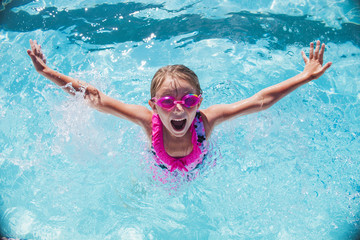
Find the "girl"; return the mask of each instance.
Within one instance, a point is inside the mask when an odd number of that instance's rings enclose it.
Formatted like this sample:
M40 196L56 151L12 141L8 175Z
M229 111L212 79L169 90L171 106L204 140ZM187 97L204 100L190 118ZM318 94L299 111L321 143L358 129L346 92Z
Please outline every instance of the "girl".
M235 103L214 105L204 110L199 110L203 98L201 97L202 91L196 74L188 68L182 65L173 65L164 67L158 70L151 81L151 98L149 102L151 110L143 106L127 104L114 99L104 94L94 87L84 82L59 73L48 67L40 45L35 41L30 40L31 50L27 50L37 72L55 83L72 95L76 91L84 91L84 97L90 106L102 112L111 114L131 121L141 126L152 143L152 147L156 162L161 168L165 168L171 171L177 170L186 172L194 169L201 164L204 156L207 152L207 145L206 141L210 136L214 127L223 122L232 118L261 111L266 109L297 88L319 77L332 65L331 61L323 65L323 59L325 44L320 45L320 41L316 42L315 52L314 44L310 43L309 59L302 50L302 55L305 65L303 72L283 82L264 89L247 99Z

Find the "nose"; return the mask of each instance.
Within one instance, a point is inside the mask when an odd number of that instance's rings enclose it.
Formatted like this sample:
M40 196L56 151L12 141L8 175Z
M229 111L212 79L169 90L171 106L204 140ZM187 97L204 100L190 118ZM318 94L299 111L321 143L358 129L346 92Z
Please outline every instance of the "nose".
M184 112L184 108L182 104L178 103L176 105L175 103L174 111L177 112L181 113Z

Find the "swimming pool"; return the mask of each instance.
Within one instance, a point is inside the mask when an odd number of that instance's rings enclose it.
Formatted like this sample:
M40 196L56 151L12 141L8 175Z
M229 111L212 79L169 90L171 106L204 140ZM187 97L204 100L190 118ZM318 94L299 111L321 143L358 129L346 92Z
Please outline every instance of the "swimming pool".
M0 51L1 55L0 112L0 236L30 239L353 239L360 229L360 149L360 95L359 90L360 56L359 5L354 1L209 1L66 1L11 1L0 14ZM177 180L176 188L153 179L145 136L139 128L125 121L93 111L84 105L80 97L71 97L36 73L26 53L29 39L36 39L41 43L50 66L64 73L88 81L113 97L129 103L146 105L149 98L150 79L160 66L180 63L186 65L198 74L204 93L203 108L219 102L228 103L248 97L265 87L274 84L298 73L304 67L300 51L308 48L308 42L319 39L327 44L326 61L332 61L333 65L324 76L292 93L267 111L236 119L217 128L212 137L212 161L217 163L206 167L193 182Z

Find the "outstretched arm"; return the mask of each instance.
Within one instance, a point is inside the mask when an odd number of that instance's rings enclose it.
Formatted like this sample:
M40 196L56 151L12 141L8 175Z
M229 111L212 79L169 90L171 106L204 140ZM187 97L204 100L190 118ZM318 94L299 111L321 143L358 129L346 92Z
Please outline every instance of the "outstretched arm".
M30 57L37 72L50 80L56 84L61 87L67 92L73 95L76 93L73 91L80 91L86 87L91 86L91 85L81 81L57 72L46 65L46 59L43 53L40 45L38 45L36 40L30 41L31 50L27 50L27 52Z
M317 41L314 53L314 43L310 43L310 49L309 58L307 58L304 52L301 52L305 65L303 72L289 79L277 84L264 89L247 99L231 104L214 105L202 111L207 120L208 130L210 134L215 125L232 118L264 110L270 107L287 95L299 87L313 80L318 78L333 64L329 62L323 65L323 57L325 48L325 44L320 45L320 41Z
M145 128L146 133L149 135L151 132L150 127L152 112L144 106L127 104L114 99L106 95L93 86L87 83L62 74L52 69L46 65L46 60L44 54L42 53L41 46L37 44L36 40L34 41L30 40L31 50L27 50L27 52L30 57L37 72L61 87L67 92L73 95L79 91L84 91L84 98L86 99L90 106L102 112L111 114L121 118L123 118L133 122Z

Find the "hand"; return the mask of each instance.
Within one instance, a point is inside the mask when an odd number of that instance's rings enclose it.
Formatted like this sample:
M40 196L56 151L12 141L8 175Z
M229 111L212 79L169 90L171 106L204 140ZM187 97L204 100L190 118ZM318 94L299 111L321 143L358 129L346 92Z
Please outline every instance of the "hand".
M41 73L47 66L46 65L46 59L43 53L42 54L41 46L37 44L37 42L36 40L32 41L30 38L30 42L31 50L27 50L28 55L30 56L34 66L37 72Z
M323 67L323 57L325 48L325 44L323 43L320 50L320 43L319 39L316 43L315 53L313 52L314 50L314 44L312 41L310 44L310 49L309 58L307 58L303 50L301 53L305 63L305 67L303 73L307 76L312 80L319 78L332 64L331 62L326 63Z

